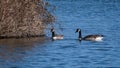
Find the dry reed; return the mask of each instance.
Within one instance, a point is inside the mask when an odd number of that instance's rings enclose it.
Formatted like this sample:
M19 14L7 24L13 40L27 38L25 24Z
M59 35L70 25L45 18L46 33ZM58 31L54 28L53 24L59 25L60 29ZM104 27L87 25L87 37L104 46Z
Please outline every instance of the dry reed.
M44 4L46 3L41 0L0 0L0 37L2 38L17 37L23 37L38 36L44 35L44 29L46 26L46 24L50 24L47 22L51 22L55 19L54 18L46 9L45 7L46 5Z

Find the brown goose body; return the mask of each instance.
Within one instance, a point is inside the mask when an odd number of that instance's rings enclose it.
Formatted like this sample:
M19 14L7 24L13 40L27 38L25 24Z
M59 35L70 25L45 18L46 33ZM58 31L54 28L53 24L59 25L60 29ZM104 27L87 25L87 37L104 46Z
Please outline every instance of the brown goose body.
M103 35L99 35L98 34L94 35L88 35L81 39L84 39L82 40L94 41L102 41L103 37Z
M79 36L78 39L81 40L94 41L102 41L103 37L103 35L96 34L90 35L88 35L82 38L81 30L79 29L77 29L76 32L79 32Z
M64 36L62 35L55 34L55 30L53 28L51 29L52 35L52 39L55 40L59 40L64 38Z

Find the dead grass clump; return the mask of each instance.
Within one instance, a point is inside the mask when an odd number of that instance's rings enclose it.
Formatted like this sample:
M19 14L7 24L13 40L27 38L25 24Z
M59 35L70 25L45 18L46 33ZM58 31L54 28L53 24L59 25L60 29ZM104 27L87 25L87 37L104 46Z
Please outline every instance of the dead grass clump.
M41 0L0 0L0 37L23 37L39 35L44 35L44 29L46 26L46 24L50 24L47 22L52 22L54 19L54 17L47 11L45 7L45 3Z

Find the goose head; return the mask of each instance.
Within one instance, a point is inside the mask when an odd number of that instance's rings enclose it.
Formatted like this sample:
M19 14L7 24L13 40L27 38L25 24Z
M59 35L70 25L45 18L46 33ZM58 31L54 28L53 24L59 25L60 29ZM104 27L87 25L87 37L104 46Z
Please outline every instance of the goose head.
M75 33L80 32L82 30L78 28L79 29L76 29Z
M78 30L77 28L75 33L77 33L78 31L79 35L78 38L81 42L82 38L81 29L78 28Z
M55 32L54 27L53 29L52 27L51 32Z

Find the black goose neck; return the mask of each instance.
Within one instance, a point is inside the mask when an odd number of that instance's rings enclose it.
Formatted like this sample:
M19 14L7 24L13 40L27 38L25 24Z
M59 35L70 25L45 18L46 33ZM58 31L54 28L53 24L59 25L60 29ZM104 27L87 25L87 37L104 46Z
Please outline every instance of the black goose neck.
M55 32L52 32L52 37L56 36L55 35Z
M79 33L79 38L82 38L82 35L80 30Z

